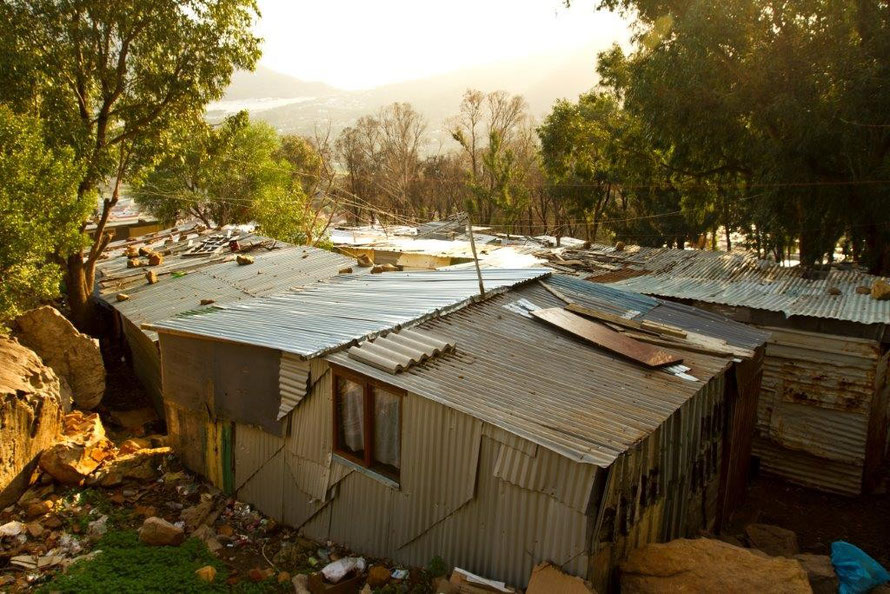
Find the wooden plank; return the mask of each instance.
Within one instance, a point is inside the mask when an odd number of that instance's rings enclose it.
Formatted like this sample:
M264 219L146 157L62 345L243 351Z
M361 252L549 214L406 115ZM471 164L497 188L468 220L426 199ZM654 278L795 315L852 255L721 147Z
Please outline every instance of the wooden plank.
M685 338L687 335L686 331L676 326L655 322L647 320L643 320L641 323L642 328L651 331L679 338Z
M649 367L659 367L682 362L682 358L669 352L657 348L651 345L640 342L608 328L601 324L584 318L561 308L550 308L531 311L532 315L544 321L567 331L602 348L606 349Z
M599 310L594 309L575 303L570 303L565 308L566 310L588 317L596 319L600 321L619 325L628 328L636 330L642 330L643 328L641 323L637 321Z

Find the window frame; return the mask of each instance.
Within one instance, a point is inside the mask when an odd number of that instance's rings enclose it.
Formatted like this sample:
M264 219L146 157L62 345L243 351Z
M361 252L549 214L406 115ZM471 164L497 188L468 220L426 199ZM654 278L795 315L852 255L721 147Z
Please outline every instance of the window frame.
M399 483L402 457L402 423L403 401L407 391L387 383L336 365L331 364L332 376L332 453L361 468L395 482ZM398 416L399 454L400 468L394 472L374 462L374 403L374 387L398 397ZM338 405L339 393L338 388L340 380L348 380L362 386L363 404L363 457L357 456L340 444L340 434L341 424L338 418Z

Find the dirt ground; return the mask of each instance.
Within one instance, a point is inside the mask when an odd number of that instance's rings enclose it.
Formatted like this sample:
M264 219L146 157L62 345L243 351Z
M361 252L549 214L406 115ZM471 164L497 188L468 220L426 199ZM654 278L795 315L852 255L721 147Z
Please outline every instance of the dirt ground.
M743 534L744 525L755 522L777 525L795 532L802 552L829 555L831 543L837 540L844 540L859 547L886 567L890 567L890 497L887 493L850 497L828 494L792 485L773 477L761 476L752 481L745 504L734 514L732 524L724 533L732 535Z

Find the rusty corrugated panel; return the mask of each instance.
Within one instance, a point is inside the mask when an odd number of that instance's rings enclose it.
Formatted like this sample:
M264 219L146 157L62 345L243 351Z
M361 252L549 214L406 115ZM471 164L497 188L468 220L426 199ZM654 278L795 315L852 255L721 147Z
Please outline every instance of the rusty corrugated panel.
M310 373L310 364L297 356L287 353L281 353L279 368L279 381L281 402L277 416L277 421L283 418L295 408L305 396L309 387Z
M881 351L880 344L876 341L780 328L768 328L772 335L767 345L764 362L763 390L758 411L757 433L760 437L754 451L761 458L762 469L796 482L837 492L858 493L861 489L875 390L877 366ZM781 451L788 451L788 460L782 460ZM846 463L850 469L838 468Z

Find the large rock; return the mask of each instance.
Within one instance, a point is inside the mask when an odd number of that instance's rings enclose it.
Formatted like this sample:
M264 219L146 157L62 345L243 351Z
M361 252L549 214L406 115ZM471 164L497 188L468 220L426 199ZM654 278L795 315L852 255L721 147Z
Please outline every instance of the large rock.
M15 340L0 336L0 510L17 500L27 487L30 474L41 451L56 441L61 430L62 404L59 380L51 368L47 367L35 353Z
M105 370L98 341L80 332L57 310L49 306L44 306L26 312L17 318L13 325L14 334L22 344L34 350L42 359L44 363L51 367L63 382L63 394L69 390L74 403L78 408L89 410L98 405L105 392Z
M149 481L157 479L160 475L159 469L164 457L172 454L172 449L168 447L141 449L123 454L119 451L116 455L107 457L102 465L86 480L86 484L107 487L120 485L125 480Z
M745 527L745 532L751 546L771 556L793 557L800 552L797 537L793 531L770 524L750 524Z
M140 540L144 543L153 546L178 546L183 542L185 537L183 529L176 526L159 517L151 517L146 519L139 531Z
M701 538L693 540L681 539L661 544L654 544L632 551L627 560L620 564L620 581L622 594L671 592L680 593L715 592L728 593L757 592L788 593L807 593L811 591L806 572L796 560L779 557L770 557L719 541Z
M47 473L60 482L67 485L80 485L105 461L115 455L115 445L106 438L104 429L97 413L85 414L76 410L63 418L63 440L46 449L40 456L39 465Z
M799 554L794 557L802 566L807 573L810 584L813 590L814 594L834 594L838 592L839 584L839 580L832 565L830 557L826 555L804 554Z
M873 299L882 301L886 300L890 300L890 282L882 280L876 280L871 287L871 296Z

